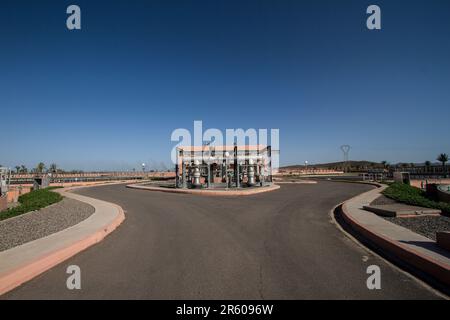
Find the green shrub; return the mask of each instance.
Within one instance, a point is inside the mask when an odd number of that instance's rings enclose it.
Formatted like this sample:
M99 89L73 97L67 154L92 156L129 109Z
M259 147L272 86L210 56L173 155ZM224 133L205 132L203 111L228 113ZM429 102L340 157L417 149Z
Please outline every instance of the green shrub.
M411 186L406 184L396 182L389 185L383 192L384 195L390 198L403 203L411 205L425 207L429 208L438 209L445 213L450 214L450 204L444 202L440 202L434 201L427 197L426 193L420 189Z
M51 189L47 188L47 189L36 190L26 194L20 196L18 200L19 200L20 205L16 207L0 212L0 220L2 220L19 215L32 211L38 210L45 207L58 202L62 200L62 196L58 193L50 191Z

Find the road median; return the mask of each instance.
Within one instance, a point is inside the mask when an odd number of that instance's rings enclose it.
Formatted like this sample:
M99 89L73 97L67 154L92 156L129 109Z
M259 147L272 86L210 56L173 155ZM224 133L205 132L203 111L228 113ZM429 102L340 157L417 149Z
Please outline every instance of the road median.
M95 212L90 217L75 225L63 230L50 235L18 246L7 250L0 253L0 295L9 291L53 267L89 247L101 241L121 224L125 218L124 212L121 207L115 204L72 193L71 191L78 188L67 188L58 190L63 196L87 203L95 208Z
M382 186L380 188L374 189L350 199L343 203L341 212L343 220L351 229L354 232L375 247L402 264L417 270L424 275L436 281L444 287L450 288L450 253L437 245L435 241L398 225L391 223L371 212L363 210L363 207L368 205L379 196L386 187Z
M172 193L187 194L209 196L242 196L253 195L261 193L268 192L276 190L280 188L280 186L273 184L269 186L257 187L251 188L235 189L231 188L227 189L189 189L175 188L138 184L131 184L126 186L127 188L138 189L142 190Z

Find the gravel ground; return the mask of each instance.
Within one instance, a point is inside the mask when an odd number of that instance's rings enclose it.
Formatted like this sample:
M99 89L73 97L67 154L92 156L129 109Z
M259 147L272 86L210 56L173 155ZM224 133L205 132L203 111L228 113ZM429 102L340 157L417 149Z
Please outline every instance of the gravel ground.
M417 217L405 217L401 218L397 217L382 217L391 222L401 226L409 229L412 231L427 237L433 240L436 240L436 232L441 231L450 231L450 218L445 216L421 216ZM394 204L398 202L385 196L381 194L381 196L373 201L370 205L381 205Z
M91 206L82 202L73 199L65 198L63 200L46 208L2 221L0 221L0 252L21 244L44 237L62 230L79 223L87 218L94 213L95 209Z
M441 231L450 231L450 218L443 216L424 216L422 217L400 218L395 217L391 218L386 217L385 219L396 224L407 228L417 233L427 237L433 240L436 240L436 232Z

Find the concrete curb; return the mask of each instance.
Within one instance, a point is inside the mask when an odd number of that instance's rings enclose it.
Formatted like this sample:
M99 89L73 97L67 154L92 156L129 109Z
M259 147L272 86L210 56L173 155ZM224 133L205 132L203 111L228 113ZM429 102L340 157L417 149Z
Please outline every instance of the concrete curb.
M128 185L127 184L127 188L138 189L142 190L162 192L184 194L189 194L207 196L244 196L257 194L276 190L280 188L280 186L274 184L270 186L251 189L233 190L207 190L185 189L173 189L161 187L155 187L136 184Z
M274 183L278 185L285 184L317 184L317 181L313 180L305 180L301 181L274 181Z
M67 192L82 187L74 187L61 190L57 190L64 196L90 204L95 207L95 212L87 219L73 226L66 229L50 235L1 252L0 253L0 295L1 295L28 281L91 246L101 241L124 221L125 217L123 210L119 205Z
M347 224L359 235L390 255L395 257L401 261L430 276L449 287L450 285L450 264L445 263L423 253L411 248L411 246L406 245L395 239L390 238L377 231L373 224L369 223L363 223L359 214L354 208L362 208L364 204L362 200L364 196L375 191L381 192L379 188L359 195L344 202L342 206L342 217ZM390 228L403 228L395 225L387 221L384 222L391 225ZM433 242L427 238L431 243ZM373 215L373 213L367 213ZM378 217L376 218L383 219Z
M389 217L411 217L436 216L440 216L441 212L440 210L416 207L415 209L404 209L387 205L370 205L368 206L364 205L363 208L364 210L372 212L380 216Z

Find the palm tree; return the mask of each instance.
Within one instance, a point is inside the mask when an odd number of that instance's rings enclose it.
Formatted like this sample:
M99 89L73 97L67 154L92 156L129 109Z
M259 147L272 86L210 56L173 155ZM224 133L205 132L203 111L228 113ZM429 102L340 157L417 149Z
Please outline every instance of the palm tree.
M446 164L447 161L448 163L448 159L449 159L447 154L443 153L442 153L437 157L437 161L441 162L442 164L443 169L443 173L445 174L446 168L445 164Z
M17 165L16 167L15 165L15 167L17 175L20 171L20 169L21 167Z
M45 169L46 168L44 163L42 162L41 162L37 165L36 170L36 172L39 173L43 173Z
M27 173L28 171L28 170L25 165L21 165L21 167L20 172L23 173Z
M49 170L51 171L49 172L56 173L57 171L57 165L54 163L53 162L50 166Z
M392 166L391 165L390 163L386 161L382 161L381 164L383 165L383 169L388 169Z

